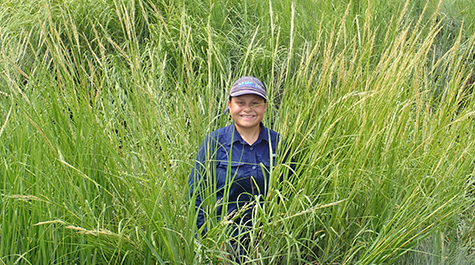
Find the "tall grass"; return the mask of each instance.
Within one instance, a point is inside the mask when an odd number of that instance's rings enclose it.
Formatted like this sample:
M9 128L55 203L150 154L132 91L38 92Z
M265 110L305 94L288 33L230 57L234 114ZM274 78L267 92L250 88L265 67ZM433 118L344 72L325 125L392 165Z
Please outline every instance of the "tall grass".
M254 225L247 232L254 250L244 260L250 264L469 264L474 262L473 167L473 77L474 36L471 6L443 0L438 5L422 1L394 2L378 1L330 2L286 1L61 1L3 1L0 13L0 66L1 141L0 192L0 264L199 264L231 262L225 250L233 239L227 232L225 220L212 226L206 237L197 236L195 225L196 216L188 191L187 181L198 146L207 133L231 121L224 111L228 87L237 77L246 74L258 76L267 85L271 99L264 123L283 134L296 165L293 177L280 183L273 182L269 196L256 208ZM289 162L279 161L272 173L273 180L290 170Z

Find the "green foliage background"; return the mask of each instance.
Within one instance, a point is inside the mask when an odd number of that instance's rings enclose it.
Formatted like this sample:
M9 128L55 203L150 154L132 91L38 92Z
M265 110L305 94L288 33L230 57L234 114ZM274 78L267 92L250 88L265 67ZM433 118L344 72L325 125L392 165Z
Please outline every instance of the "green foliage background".
M231 121L224 113L228 88L239 76L247 74L259 77L267 86L271 102L264 122L284 136L297 163L295 178L270 185L273 190L256 212L256 223L248 234L256 250L245 259L248 264L470 264L474 263L473 167L475 148L473 142L473 106L475 6L469 1L342 1L134 0L67 1L63 0L6 0L0 2L0 200L0 264L203 264L229 262L225 249L232 238L225 232L226 223L210 219L208 237L195 237L195 212L189 201L187 181L198 146L206 134ZM275 179L289 170L289 163L279 163L270 176Z

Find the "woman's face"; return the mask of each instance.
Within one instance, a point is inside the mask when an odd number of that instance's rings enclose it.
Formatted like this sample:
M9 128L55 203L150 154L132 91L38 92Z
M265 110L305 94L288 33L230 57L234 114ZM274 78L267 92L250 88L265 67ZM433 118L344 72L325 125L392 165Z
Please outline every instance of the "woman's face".
M228 101L228 105L231 116L234 121L236 126L245 129L258 129L261 122L265 113L267 108L267 104L263 98L257 95L251 94L248 94L236 97L232 97L230 101Z

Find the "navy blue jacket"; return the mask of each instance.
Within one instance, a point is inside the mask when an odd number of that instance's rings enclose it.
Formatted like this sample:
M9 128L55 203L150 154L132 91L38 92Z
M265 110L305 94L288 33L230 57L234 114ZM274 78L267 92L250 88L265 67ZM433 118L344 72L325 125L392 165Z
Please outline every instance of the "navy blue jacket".
M256 195L266 195L267 191L271 166L275 165L276 151L279 140L279 133L267 128L261 122L261 131L257 140L251 146L244 141L236 129L234 123L226 127L221 128L209 134L202 143L196 157L196 164L191 172L189 183L192 197L195 190L197 194L195 207L198 212L197 227L199 228L204 224L205 214L203 210L204 189L216 193L218 220L224 208L227 215L237 223L246 223L252 218L252 203Z

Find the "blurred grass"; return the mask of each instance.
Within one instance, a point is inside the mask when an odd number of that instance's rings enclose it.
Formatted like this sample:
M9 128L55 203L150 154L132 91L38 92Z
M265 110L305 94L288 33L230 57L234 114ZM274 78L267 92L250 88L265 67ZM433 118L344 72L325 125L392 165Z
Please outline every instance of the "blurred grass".
M0 13L0 104L1 180L0 262L7 264L63 263L68 264L140 264L162 263L183 264L216 263L226 259L225 246L232 241L222 221L212 228L207 238L195 238L195 216L188 197L187 180L198 147L205 134L230 122L224 111L228 86L240 75L251 74L260 77L267 85L271 99L265 123L285 136L297 164L295 177L275 185L271 194L257 210L254 227L248 232L255 250L245 262L260 264L470 264L475 260L473 252L473 91L474 50L472 5L467 1L428 2L424 1L218 1L54 1L37 0L33 1L3 1ZM279 162L272 175L286 174L289 166Z

